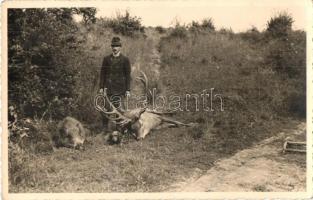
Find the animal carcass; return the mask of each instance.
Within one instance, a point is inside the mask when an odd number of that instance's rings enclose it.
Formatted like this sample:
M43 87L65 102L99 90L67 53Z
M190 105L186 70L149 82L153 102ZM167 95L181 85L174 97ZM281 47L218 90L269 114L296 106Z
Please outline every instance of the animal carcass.
M58 124L56 133L52 138L54 142L56 147L62 147L79 148L83 148L83 145L86 139L86 132L83 126L79 121L72 117L66 117Z
M147 135L153 130L158 128L162 125L167 127L188 126L193 126L193 124L186 124L169 118L164 116L164 115L169 113L158 112L147 108L138 108L130 110L124 111L116 109L107 96L102 95L104 94L99 94L95 96L94 102L95 108L99 111L105 114L106 117L111 120L119 126L123 130L129 131L134 134L137 139L144 139L146 135ZM138 78L142 81L146 87L147 92L147 79L146 75L142 72L142 78ZM100 105L98 102L107 102L109 105L109 110Z

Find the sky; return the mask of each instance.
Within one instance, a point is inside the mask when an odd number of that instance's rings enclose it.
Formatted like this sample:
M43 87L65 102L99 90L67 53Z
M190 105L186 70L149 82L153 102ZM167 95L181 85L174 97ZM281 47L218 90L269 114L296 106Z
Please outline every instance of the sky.
M306 9L308 6L308 1L304 0L206 0L188 0L146 1L140 1L103 1L97 8L97 17L115 17L117 12L124 13L126 9L130 12L131 16L136 16L140 17L144 26L158 26L169 27L174 25L177 19L182 24L189 24L192 20L199 21L205 18L212 18L217 29L224 28L232 28L232 30L236 32L245 31L253 26L257 27L260 30L264 30L268 20L279 12L285 11L291 14L294 20L293 28L305 30L308 16Z

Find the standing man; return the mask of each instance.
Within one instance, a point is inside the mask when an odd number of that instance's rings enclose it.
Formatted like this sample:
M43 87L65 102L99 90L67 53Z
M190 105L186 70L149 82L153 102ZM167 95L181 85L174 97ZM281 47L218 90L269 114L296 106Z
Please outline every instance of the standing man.
M110 100L114 105L116 107L120 109L125 107L124 103L125 96L130 94L130 84L131 76L130 78L131 68L130 63L128 58L121 53L122 44L119 37L113 37L111 43L112 53L109 55L104 57L102 64L101 72L100 77L100 90L99 92L104 94L108 96ZM109 129L112 127L108 127L108 119L103 115L103 125ZM113 129L117 129L116 128L115 125ZM108 130L113 131L115 130Z

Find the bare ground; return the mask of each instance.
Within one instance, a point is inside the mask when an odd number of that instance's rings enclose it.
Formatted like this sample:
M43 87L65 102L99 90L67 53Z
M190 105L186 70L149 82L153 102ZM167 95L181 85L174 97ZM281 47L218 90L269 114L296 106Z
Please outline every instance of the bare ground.
M217 161L214 166L203 175L200 178L196 170L192 177L181 182L173 184L168 191L185 192L246 192L250 191L265 192L284 192L288 191L305 192L306 172L305 162L306 164L305 154L293 153L283 153L282 148L285 137L290 137L290 139L304 141L306 124L301 122L295 130L289 130L289 132L282 132L276 136L270 138L263 141L259 144L251 148L243 150L228 158Z

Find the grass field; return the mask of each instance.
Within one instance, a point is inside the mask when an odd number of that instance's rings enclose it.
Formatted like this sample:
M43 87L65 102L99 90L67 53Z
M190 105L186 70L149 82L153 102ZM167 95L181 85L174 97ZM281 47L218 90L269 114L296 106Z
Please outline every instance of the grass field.
M255 130L254 135L263 135L259 138L246 138L245 141L238 141L228 140L209 130L200 138L195 138L194 135L197 130L192 130L184 128L170 129L155 131L144 140L138 142L132 138L124 138L122 145L106 145L101 135L88 138L90 142L86 147L85 151L76 150L65 148L58 149L52 153L47 155L37 154L27 158L20 165L26 167L17 175L21 176L19 184L14 185L10 185L10 192L156 192L165 191L172 184L183 180L187 178L195 171L200 174L213 167L215 162L220 159L230 157L243 148L247 148L253 144L257 144L259 140L268 137L273 136L281 131L295 126L298 123L289 121L284 123L280 122L276 122L269 126L260 130Z

